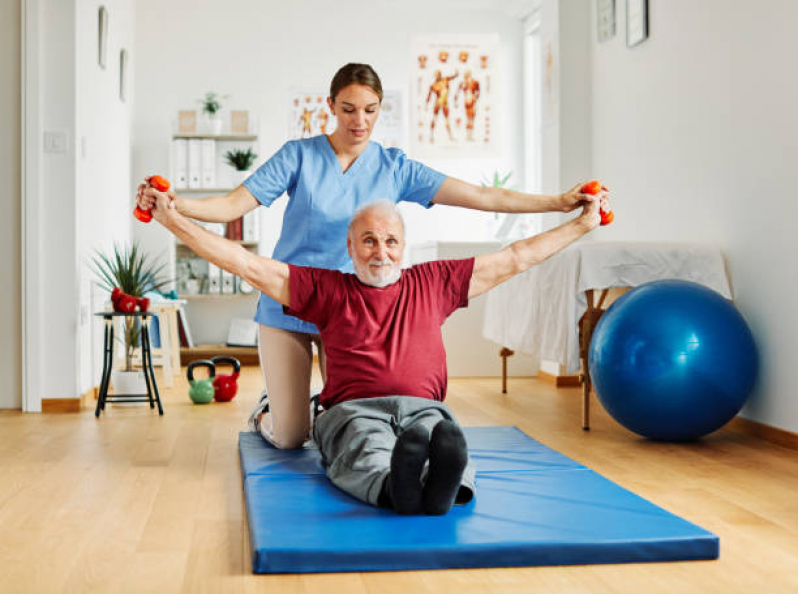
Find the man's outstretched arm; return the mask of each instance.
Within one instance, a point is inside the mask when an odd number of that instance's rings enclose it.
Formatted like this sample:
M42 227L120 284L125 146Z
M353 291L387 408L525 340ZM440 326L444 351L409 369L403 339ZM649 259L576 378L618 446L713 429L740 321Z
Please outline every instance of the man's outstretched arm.
M169 202L166 195L148 187L147 191L156 196L156 206L152 210L153 217L201 257L210 262L242 278L254 287L284 305L290 305L289 272L288 264L252 253L236 243L203 229L179 213Z
M525 239L517 241L497 252L476 257L468 294L469 299L478 296L515 275L539 264L596 228L600 224L599 201L586 203L580 216L544 233Z

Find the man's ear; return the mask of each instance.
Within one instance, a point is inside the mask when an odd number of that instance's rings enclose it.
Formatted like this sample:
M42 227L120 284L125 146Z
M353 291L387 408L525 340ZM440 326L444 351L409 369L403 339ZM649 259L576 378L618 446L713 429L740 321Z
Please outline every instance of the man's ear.
M352 260L354 260L353 247L352 239L350 235L348 233L347 236L347 250L349 255Z

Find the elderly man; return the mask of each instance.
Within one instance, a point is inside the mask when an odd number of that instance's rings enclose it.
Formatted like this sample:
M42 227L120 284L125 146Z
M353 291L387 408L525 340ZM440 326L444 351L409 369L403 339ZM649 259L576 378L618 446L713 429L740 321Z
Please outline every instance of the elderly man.
M445 514L453 504L469 502L474 493L474 472L468 460L465 438L444 401L447 383L445 352L440 327L451 313L504 280L539 263L599 225L599 206L606 207L607 196L586 197L580 216L554 229L512 244L498 252L462 260L428 262L403 270L404 224L393 202L379 201L363 207L352 218L346 238L356 274L293 265L253 254L232 242L201 229L169 206L166 196L150 188L146 191L156 198L153 217L205 259L241 277L282 304L287 312L318 326L327 358L327 379L320 398L325 411L316 418L313 431L329 477L337 487L366 502L407 514Z

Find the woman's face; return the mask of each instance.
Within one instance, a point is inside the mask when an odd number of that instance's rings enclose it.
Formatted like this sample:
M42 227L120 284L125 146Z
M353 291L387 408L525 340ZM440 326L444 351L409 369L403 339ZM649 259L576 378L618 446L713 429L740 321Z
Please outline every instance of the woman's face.
M337 119L337 126L334 134L341 139L350 144L360 144L368 141L378 117L380 106L379 96L368 86L352 84L339 91L334 102L327 98L332 113Z

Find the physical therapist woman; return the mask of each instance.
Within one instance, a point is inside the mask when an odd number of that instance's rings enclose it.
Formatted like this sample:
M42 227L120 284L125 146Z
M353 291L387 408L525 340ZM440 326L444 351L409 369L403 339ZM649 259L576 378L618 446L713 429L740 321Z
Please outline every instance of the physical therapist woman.
M380 78L369 65L352 63L341 68L332 79L328 103L338 125L332 134L289 141L243 183L228 195L189 200L168 192L173 206L184 215L201 221L220 222L232 221L258 206L269 206L285 192L288 196L281 233L273 254L276 259L295 264L353 272L346 246L347 223L358 207L377 198L414 202L426 207L439 204L496 212L569 212L585 201L601 198L579 193L580 184L560 195L534 195L498 188L477 186L446 176L408 157L399 149L387 149L369 140L380 111L383 94ZM310 428L309 399L313 342L317 345L321 374L325 380L325 355L315 326L283 313L280 304L261 294L255 318L259 325L259 356L267 388L252 416L253 424L267 440L280 448L298 448L308 438ZM138 207L148 209L154 206L153 190L142 183L137 194Z

